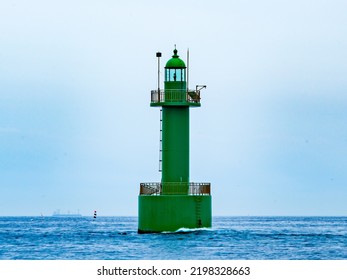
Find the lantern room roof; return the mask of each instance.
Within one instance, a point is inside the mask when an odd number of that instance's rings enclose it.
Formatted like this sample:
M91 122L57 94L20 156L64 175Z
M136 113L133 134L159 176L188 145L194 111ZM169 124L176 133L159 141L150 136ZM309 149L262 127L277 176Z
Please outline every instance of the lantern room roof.
M175 48L173 52L174 54L171 59L167 61L165 68L186 68L184 61L182 59L181 60L177 54L177 49Z

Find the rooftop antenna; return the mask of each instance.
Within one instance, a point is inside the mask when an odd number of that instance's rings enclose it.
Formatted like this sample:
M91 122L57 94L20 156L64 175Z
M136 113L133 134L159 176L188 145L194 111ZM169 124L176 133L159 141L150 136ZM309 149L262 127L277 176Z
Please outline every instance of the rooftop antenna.
M160 102L160 57L162 56L161 52L158 52L157 51L156 56L158 59L158 102Z
M187 93L189 90L189 47L187 50Z

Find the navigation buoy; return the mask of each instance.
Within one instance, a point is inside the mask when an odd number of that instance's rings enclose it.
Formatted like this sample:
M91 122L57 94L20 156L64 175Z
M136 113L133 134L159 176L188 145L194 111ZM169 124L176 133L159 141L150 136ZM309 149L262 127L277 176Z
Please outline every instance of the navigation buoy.
M97 215L97 211L95 209L94 213L94 217L92 218L96 219Z

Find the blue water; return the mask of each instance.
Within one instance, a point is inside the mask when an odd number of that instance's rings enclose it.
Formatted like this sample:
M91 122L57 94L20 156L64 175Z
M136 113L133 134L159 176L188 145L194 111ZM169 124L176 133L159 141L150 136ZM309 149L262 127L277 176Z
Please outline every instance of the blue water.
M87 260L106 259L122 260L127 259L134 259L138 260L147 259L212 259L216 260L227 259L249 259L253 260L290 259L304 260L321 259L347 259L347 217L214 217L212 229L188 230L182 229L175 233L145 234L137 234L137 217L99 217L95 219L88 217L65 218L59 217L0 217L0 259L15 259L54 260L63 259L72 260L83 259Z

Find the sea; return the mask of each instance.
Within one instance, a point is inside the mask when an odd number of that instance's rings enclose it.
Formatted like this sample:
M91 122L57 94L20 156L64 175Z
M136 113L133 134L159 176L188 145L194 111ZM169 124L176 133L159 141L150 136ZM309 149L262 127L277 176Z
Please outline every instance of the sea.
M0 217L0 260L7 260L347 260L347 217L214 217L212 228L194 229L180 229L175 232L167 232L151 234L137 234L137 217L83 217Z

